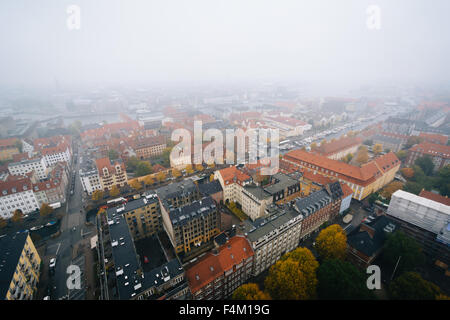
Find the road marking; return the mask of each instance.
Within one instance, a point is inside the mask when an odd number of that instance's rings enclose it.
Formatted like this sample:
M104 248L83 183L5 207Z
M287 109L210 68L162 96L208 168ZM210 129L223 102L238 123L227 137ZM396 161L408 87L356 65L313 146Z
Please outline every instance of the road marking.
M59 241L58 246L56 253L56 257L57 256L61 245L61 241L60 243Z

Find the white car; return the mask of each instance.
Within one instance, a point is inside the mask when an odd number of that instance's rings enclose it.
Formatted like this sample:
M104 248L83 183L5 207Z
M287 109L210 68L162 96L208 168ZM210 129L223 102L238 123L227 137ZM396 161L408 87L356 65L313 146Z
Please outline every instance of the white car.
M50 258L50 262L49 266L50 268L54 268L56 265L56 258L52 258L51 260Z

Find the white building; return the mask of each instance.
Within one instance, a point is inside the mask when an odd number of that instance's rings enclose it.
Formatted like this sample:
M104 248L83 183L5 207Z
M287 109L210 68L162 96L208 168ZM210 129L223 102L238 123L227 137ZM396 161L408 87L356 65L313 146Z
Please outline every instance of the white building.
M81 182L83 189L86 193L90 195L96 190L101 190L103 189L101 183L99 174L97 168L92 162L87 162L89 163L83 163L79 171L79 174Z
M32 185L30 179L23 177L10 177L5 181L0 181L0 217L7 219L12 217L15 210L19 209L25 214L29 213L38 209L38 202L33 192Z
M36 159L23 160L19 162L16 162L8 164L8 170L11 175L20 175L22 176L30 172L34 171L36 175L39 179L45 179L47 176L47 170L48 168L44 159L45 158L34 158Z
M281 208L273 204L267 207L265 217L258 219L253 222L249 220L245 220L245 235L250 243L255 253L254 258L254 263L253 276L256 276L277 262L283 254L293 250L298 246L300 238L303 216L296 211L287 207Z
M71 159L70 149L68 145L65 149L50 150L44 149L41 152L46 165L49 167L59 162L65 162L69 164Z
M243 203L242 196L243 186L250 184L252 180L250 176L236 168L234 165L229 167L221 170L215 171L214 175L214 179L219 180L223 190L223 200L226 202L237 202L241 205Z

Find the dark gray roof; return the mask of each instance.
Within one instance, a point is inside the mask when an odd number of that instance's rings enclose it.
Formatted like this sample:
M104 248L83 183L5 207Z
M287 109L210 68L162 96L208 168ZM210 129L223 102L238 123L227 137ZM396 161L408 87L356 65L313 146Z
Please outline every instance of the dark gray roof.
M254 185L247 185L243 187L245 191L251 194L259 200L263 200L268 198L271 197L271 194L263 189L264 188Z
M296 184L299 184L299 181L292 178L285 174L281 173L274 174L271 178L275 183L268 186L264 188L265 191L273 195L274 194L286 189L287 188Z
M227 233L223 232L221 233L214 238L214 240L217 244L217 245L221 246L221 245L225 244L228 239Z
M187 223L192 219L201 217L209 215L212 211L216 211L216 205L214 201L211 197L205 197L200 200L195 201L190 204L177 208L172 209L169 214L172 224L177 225L183 225Z
M331 202L335 201L339 198L342 197L343 193L339 182L335 182L328 185L329 186L318 191L311 193L308 197L300 198L295 201L295 205L296 209L306 217L315 212L323 207L327 206Z
M184 270L181 264L177 258L175 258L152 270L144 273L144 287L147 288L154 287L158 287L171 279L176 277L183 273Z
M143 276L138 274L142 270L137 256L132 237L129 231L127 223L122 213L117 213L116 207L107 210L108 223L111 241L113 258L114 260L116 281L119 297L119 299L126 300L130 299L143 291Z
M5 299L8 290L14 273L16 269L18 263L28 235L28 232L23 232L18 234L8 235L0 237L0 300Z
M383 215L376 218L371 222L367 223L363 223L359 228L356 228L349 233L347 237L347 243L353 248L361 252L370 257L380 250L383 245L386 238L386 234L389 232L384 229L389 225L394 226L394 231L396 224L392 220ZM366 230L361 230L361 226L365 224L374 230L374 235L372 238Z
M195 192L197 188L193 181L189 179L187 179L182 181L174 183L169 184L165 186L161 187L156 190L156 192L158 196L161 200L163 202L168 199L169 199L185 195Z
M247 238L252 242L256 241L269 234L276 229L292 220L294 218L300 216L300 213L296 211L292 208L288 206L278 206L273 204L268 207L266 211L267 215L254 221L252 221L249 219L244 222L244 227L246 234Z
M219 181L220 180L213 180L212 182L200 184L198 186L200 192L205 195L209 195L207 196L223 191L222 187Z
M144 197L142 197L138 199L127 202L124 206L120 207L116 207L116 209L122 213L129 212L145 206L152 203L158 202L158 199L156 195L151 194Z

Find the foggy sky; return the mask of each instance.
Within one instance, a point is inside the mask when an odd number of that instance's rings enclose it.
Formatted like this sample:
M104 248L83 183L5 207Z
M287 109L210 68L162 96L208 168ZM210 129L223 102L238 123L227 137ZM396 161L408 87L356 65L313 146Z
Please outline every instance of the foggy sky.
M450 0L371 0L288 1L278 0L192 0L186 1L118 0L1 0L0 5L0 86L51 86L57 81L63 85L170 83L175 82L199 83L253 81L287 81L292 80L331 86L357 86L372 83L448 84L450 76L449 60L450 54ZM381 8L381 30L373 31L366 27L366 8L373 3ZM81 29L72 31L67 28L67 5L76 4L81 7Z

